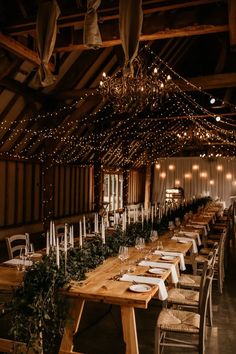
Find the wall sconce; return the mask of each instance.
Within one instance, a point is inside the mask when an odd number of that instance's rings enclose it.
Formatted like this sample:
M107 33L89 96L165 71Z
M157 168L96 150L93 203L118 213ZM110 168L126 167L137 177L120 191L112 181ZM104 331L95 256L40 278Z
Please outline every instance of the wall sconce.
M193 165L192 168L192 170L199 170L199 165Z
M222 171L223 170L223 166L221 165L217 165L217 169L218 171Z
M166 177L166 173L165 172L161 172L163 173L160 173L160 177L164 179Z

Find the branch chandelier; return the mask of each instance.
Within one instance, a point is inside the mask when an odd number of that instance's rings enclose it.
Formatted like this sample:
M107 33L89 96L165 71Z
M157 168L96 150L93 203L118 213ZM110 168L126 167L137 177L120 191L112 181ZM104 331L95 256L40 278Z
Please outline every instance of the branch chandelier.
M94 152L98 149L103 157L103 164L110 160L113 166L121 166L126 162L136 168L148 162L155 162L160 157L170 157L177 153L193 139L199 144L209 146L209 153L220 156L229 157L236 154L236 125L235 120L232 116L236 110L236 106L211 95L182 77L160 58L149 48L145 45L145 61L139 57L135 59L133 73L128 73L120 69L116 74L109 76L105 74L101 75L101 85L92 93L87 93L77 102L60 107L55 111L33 116L25 116L15 126L15 121L10 122L6 119L0 123L0 133L4 135L8 130L10 134L8 141L17 142L9 151L1 151L0 156L5 157L12 157L24 159L37 159L43 161L50 156L54 164L69 163L75 163L81 166L92 165ZM110 99L107 104L94 113L77 118L70 119L71 113L99 91L105 98L108 93L117 96ZM42 149L38 149L39 143L44 141L57 143L52 155L46 154ZM210 110L213 103L230 107L230 113L218 114ZM208 108L199 104L193 92L197 92L198 96L203 95ZM129 156L124 158L122 142L126 141L129 145ZM95 124L104 124L107 128L98 132L90 128ZM179 87L176 82L185 83L191 90L186 92ZM51 127L45 127L44 121L52 120ZM55 123L63 117L67 117L57 125ZM85 131L88 133L81 136L81 131ZM24 139L18 139L24 133ZM40 121L41 129L37 126ZM144 64L148 61L150 65Z
M164 73L157 65L150 69L146 68L141 58L139 57L134 58L132 70L121 69L113 75L108 77L104 71L100 83L100 92L103 97L112 103L114 111L118 113L132 113L138 110L142 111L146 109L153 111L168 97L174 86L170 75Z

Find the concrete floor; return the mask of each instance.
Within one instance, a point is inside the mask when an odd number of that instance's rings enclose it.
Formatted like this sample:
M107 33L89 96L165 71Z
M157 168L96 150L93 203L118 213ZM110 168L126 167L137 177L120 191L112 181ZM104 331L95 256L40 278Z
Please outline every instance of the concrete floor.
M125 346L122 339L122 331L120 317L120 312L118 307L95 303L90 302L86 304L80 327L79 332L74 341L75 349L86 354L121 354L125 353ZM227 268L223 294L218 293L216 283L213 287L213 327L207 329L206 354L232 354L236 352L236 254L235 247L231 246L227 261ZM156 301L152 301L148 310L136 310L136 316L140 354L153 354L155 322L162 305ZM164 353L197 353L188 349L173 349L165 348Z

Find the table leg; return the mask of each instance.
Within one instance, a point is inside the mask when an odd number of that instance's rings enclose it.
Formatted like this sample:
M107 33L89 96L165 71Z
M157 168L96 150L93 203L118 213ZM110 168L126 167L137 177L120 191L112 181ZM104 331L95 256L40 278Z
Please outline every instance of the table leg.
M138 343L137 333L135 315L135 310L133 307L125 306L121 306L121 315L123 331L123 335L126 346L126 354L139 354Z
M68 353L73 353L73 335L77 333L84 306L85 300L83 300L79 298L71 298L70 301L70 309L67 321L66 322L59 352L59 354Z

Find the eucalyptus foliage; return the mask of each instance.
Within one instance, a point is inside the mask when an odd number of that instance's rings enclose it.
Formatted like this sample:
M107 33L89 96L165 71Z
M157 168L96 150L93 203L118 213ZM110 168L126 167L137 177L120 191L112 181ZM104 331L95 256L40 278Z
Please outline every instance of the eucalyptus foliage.
M48 255L43 257L42 261L35 263L29 268L25 274L22 286L15 291L12 301L8 306L12 316L11 336L16 340L26 342L28 348L35 353L54 354L58 351L62 333L69 307L66 297L62 296L61 288L69 286L70 280L80 281L84 280L88 271L95 268L100 264L108 257L116 255L120 245L134 246L136 237L143 236L148 243L152 228L156 229L160 235L165 231L168 224L168 220L173 220L177 216L182 219L184 213L190 210L196 211L199 206L204 205L209 201L208 197L193 201L191 204L183 205L177 209L170 212L160 220L154 220L153 224L149 221L145 220L143 224L139 223L135 223L128 225L124 233L119 226L111 235L106 234L106 244L102 244L101 238L97 236L85 240L82 248L76 245L73 249L68 250L66 261L63 251L60 255L60 268L58 269L56 264L55 253L52 252Z

